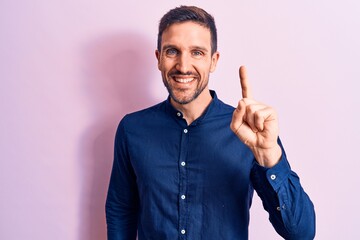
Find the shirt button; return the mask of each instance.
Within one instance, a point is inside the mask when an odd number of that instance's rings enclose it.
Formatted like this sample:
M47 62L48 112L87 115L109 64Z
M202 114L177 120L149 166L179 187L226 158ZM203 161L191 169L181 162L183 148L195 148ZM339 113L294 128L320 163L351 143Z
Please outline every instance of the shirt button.
M181 231L181 235L182 233L184 235L186 232L183 228Z
M177 112L177 116L180 117L181 115L181 113L179 112Z
M274 174L273 174L270 176L271 180L275 180L276 179L276 175Z
M187 129L184 129L184 130L185 135L188 131Z
M181 162L181 166L185 166L187 164L185 162Z
M183 200L187 197L185 195L181 195L181 199Z
M277 210L278 211L282 210L281 209L278 205Z

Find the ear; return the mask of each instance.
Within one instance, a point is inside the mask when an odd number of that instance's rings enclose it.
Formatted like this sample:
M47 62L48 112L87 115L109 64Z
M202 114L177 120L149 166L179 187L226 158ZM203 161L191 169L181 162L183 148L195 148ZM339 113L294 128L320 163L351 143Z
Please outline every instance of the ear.
M219 52L215 52L212 56L211 58L211 62L210 71L211 73L215 71L218 60L219 60L220 54Z
M161 53L157 50L155 50L155 54L158 62L158 68L160 71L160 55Z

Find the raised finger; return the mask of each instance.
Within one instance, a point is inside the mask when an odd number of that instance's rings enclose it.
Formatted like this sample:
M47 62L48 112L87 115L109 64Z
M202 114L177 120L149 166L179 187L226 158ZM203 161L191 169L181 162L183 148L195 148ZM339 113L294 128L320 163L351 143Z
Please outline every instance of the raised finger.
M240 66L239 72L240 82L242 90L242 97L245 98L252 98L252 95L250 87L248 81L247 74L245 66Z

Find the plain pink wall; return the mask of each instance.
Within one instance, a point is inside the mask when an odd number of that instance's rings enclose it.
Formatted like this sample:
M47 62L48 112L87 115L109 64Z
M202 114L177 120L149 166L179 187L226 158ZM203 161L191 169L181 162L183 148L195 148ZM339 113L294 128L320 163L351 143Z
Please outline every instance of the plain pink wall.
M0 133L0 239L15 240L21 239L54 240L92 240L105 239L105 225L104 204L112 160L113 137L118 122L124 114L153 104L164 99L167 95L156 66L154 51L156 44L157 24L161 16L169 9L182 4L196 4L190 1L75 1L65 0L43 1L39 0L25 1L2 0L0 4ZM255 98L274 106L279 111L281 135L292 167L300 175L303 185L315 204L317 215L317 239L360 239L358 228L359 205L360 199L358 170L360 166L357 148L360 141L359 113L360 37L360 3L356 1L310 1L292 2L283 0L270 2L260 1L241 1L223 2L195 1L199 5L214 15L218 26L220 58L218 68L212 76L210 85L225 102L235 105L240 97L238 70L240 64L247 65ZM250 239L280 239L272 228L257 196L255 194L250 227Z

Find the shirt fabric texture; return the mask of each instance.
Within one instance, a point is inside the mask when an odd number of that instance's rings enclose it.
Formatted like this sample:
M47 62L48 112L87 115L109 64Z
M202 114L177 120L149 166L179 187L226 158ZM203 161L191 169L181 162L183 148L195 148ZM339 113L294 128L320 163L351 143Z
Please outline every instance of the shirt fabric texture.
M106 210L108 240L135 240L137 235L139 240L235 240L248 239L249 211L251 205L254 189L262 200L264 209L269 212L269 218L276 231L285 239L313 239L315 234L315 216L313 204L302 188L298 176L291 169L283 149L281 161L272 168L261 167L256 161L250 149L239 140L229 127L234 109L218 99L214 91L210 91L213 99L203 115L188 126L182 114L171 105L170 98L154 106L125 116L120 122L115 139L114 160L107 197ZM261 226L255 227L261 232Z

